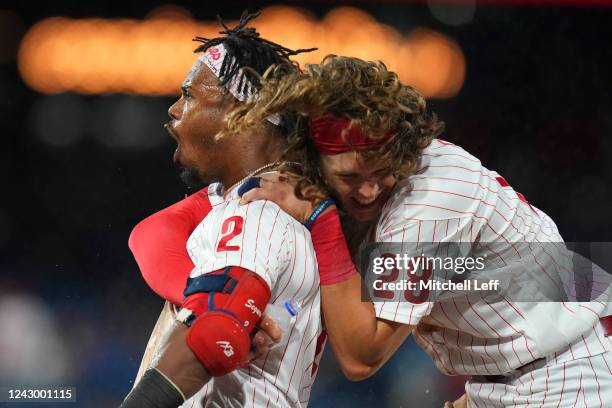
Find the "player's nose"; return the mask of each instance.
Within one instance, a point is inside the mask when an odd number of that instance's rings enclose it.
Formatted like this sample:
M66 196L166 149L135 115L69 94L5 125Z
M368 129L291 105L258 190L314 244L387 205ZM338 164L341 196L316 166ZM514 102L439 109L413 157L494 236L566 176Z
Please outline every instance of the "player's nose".
M171 119L176 120L180 119L180 114L181 110L179 106L181 99L179 99L170 106L168 110L168 114Z
M381 191L381 188L378 182L372 181L364 181L359 187L358 192L361 197L366 200L373 200L377 198Z

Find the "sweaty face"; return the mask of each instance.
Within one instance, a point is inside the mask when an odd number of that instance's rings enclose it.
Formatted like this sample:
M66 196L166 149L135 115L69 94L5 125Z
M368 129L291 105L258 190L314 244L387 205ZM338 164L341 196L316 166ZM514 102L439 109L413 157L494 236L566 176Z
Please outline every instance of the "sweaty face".
M218 180L223 166L225 154L223 141L218 142L214 140L216 134L224 127L223 117L234 101L226 95L224 88L219 86L219 80L206 65L197 59L186 77L181 88L182 96L170 107L168 112L171 120L166 126L170 134L177 143L177 148L174 154L174 162L183 169L182 178L187 182L198 181L204 183L209 183Z
M356 152L347 152L335 155L321 155L321 164L324 177L343 209L348 213L350 217L359 221L370 221L379 215L381 210L397 181L388 164L380 160L366 160Z

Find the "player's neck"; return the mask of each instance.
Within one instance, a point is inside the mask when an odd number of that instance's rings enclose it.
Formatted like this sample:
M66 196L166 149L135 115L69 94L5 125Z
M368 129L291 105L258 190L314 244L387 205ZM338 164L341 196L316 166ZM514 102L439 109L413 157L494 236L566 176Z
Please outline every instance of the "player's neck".
M228 164L228 168L221 180L222 184L228 189L255 171L269 164L278 162L281 156L284 146L280 140L269 140L271 136L264 136L268 139L262 141L260 134L252 137L254 143L239 147L236 156ZM271 171L267 169L263 171Z

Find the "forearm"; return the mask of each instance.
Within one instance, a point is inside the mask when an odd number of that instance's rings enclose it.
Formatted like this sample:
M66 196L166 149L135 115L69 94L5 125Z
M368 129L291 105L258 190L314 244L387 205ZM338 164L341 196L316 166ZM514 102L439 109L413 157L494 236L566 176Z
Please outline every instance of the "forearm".
M373 304L368 301L362 301L362 293L368 293L362 287L362 281L352 261L341 227L337 211L331 211L318 219L312 229L312 238L317 257L321 282L321 293L323 314L331 345L344 372L350 379L359 379L367 377L377 370L393 353L411 331L411 327L397 323L377 319Z
M171 330L169 335L160 350L159 357L152 365L161 372L179 388L186 399L192 396L209 381L212 377L189 347L186 340L189 328L182 323L176 322Z
M187 345L186 340L188 329L185 325L176 322L170 330L158 354L152 368L149 368L141 380L128 395L123 402L120 408L175 408L196 393L204 385L212 378L207 371Z
M331 345L344 373L349 379L360 380L368 377L378 370L390 357L412 331L413 326L397 323L376 318L375 310L372 303L368 301L362 301L361 280L359 274L342 283L331 285L325 285L321 287L321 299L324 319Z

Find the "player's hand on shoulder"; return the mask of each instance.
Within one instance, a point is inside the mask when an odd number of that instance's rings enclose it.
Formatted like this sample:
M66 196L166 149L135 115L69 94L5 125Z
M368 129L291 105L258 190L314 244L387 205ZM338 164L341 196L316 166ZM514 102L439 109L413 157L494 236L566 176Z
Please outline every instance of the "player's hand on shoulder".
M298 198L295 193L295 188L299 179L298 175L288 172L281 172L275 171L264 173L258 176L259 180L259 186L251 189L243 194L240 203L245 204L253 201L262 200L269 200L275 203L284 211L300 222L304 224L316 207L325 197L315 186L309 185L303 187L301 193L304 198Z

